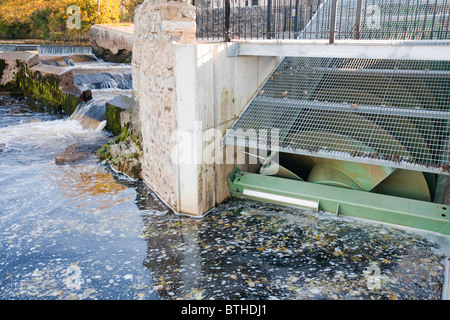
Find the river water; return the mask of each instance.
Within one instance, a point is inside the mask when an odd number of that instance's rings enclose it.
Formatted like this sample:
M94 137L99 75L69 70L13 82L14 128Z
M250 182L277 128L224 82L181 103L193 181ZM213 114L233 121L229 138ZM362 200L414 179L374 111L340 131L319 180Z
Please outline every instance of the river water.
M152 300L199 299L442 299L446 260L449 255L450 242L448 237L320 213L247 201L231 200L217 207L200 220L173 214L142 182L129 180L98 161L94 155L77 165L55 165L55 156L71 144L102 145L112 137L102 129L102 120L86 129L78 119L50 113L44 106L24 98L0 97L0 299L148 299ZM130 88L109 85L95 88L94 98L100 106L106 95ZM91 69L84 65L78 69Z

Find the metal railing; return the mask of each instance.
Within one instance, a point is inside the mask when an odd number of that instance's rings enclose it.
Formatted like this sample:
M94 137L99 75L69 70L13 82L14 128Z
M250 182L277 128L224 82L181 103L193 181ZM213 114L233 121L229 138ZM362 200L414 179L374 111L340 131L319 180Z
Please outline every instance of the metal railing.
M448 172L450 148L449 136L450 114L450 60L442 61L353 58L285 57L264 83L249 104L227 131L224 138L225 144L272 149L268 141L263 148L264 141L257 133L277 131L280 140L272 147L280 152L414 170L437 173Z
M332 43L337 39L418 40L430 39L435 40L450 39L450 0L200 0L196 2L197 12L197 40L212 40L223 41L257 39L327 39Z

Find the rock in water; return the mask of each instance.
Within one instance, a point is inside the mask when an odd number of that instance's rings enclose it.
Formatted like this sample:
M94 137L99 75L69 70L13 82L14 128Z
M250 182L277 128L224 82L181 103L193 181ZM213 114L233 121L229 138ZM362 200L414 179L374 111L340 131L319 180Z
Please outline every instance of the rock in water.
M123 173L124 173L133 179L138 179L142 176L140 176L141 170L141 166L140 162L136 159L123 157L119 157L119 158L116 165L112 165L114 169Z
M66 148L65 151L59 154L55 157L55 162L57 165L72 164L79 162L83 160L87 159L92 152L93 148L92 146L85 146L73 145Z

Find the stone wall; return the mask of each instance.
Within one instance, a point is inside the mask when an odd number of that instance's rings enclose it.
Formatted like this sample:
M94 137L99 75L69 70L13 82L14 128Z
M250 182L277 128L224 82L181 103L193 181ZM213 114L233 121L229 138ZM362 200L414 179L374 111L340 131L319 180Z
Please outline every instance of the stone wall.
M70 114L74 111L79 102L89 99L87 92L81 92L75 85L73 79L73 71L69 68L59 67L41 64L38 52L0 52L0 91L15 91L23 93L25 96L45 104L52 108L53 110Z
M234 158L218 161L214 158L222 158L226 150L218 143L221 136L235 120L276 65L279 59L272 57L227 57L228 43L196 43L195 8L183 1L161 1L146 1L138 10L135 17L135 31L133 53L133 88L134 102L131 125L133 129L139 132L143 153L141 161L142 167L142 178L159 196L177 212L192 215L202 215L219 203L228 198L230 194L227 182L227 178L234 166Z
M184 43L195 42L195 7L183 1L152 0L144 2L137 10L135 16L135 25L133 45L133 92L138 108L133 111L137 114L138 123L134 122L133 126L139 127L143 150L142 169L143 178L151 188L173 208L177 211L181 211L178 197L177 166L172 162L171 153L175 143L171 141L172 134L177 127L177 122L175 110L176 100L176 81L174 73L174 42Z
M91 44L94 54L106 61L121 63L128 63L131 61L133 48L133 39L134 27L131 23L130 25L93 25L90 29L90 34Z
M20 65L30 68L35 66L40 63L39 54L36 52L0 52L0 90L10 91L11 90L17 90L15 80L18 73L20 69ZM17 63L20 62L20 64Z

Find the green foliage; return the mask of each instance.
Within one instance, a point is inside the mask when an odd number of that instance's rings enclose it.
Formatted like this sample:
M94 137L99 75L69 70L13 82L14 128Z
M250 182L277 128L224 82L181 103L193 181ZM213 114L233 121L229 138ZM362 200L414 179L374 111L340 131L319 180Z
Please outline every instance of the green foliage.
M117 164L119 160L119 154L114 157L111 156L111 146L122 143L135 145L141 152L142 148L139 140L129 127L129 123L127 126L121 129L120 134L116 135L113 139L109 140L108 143L96 150L96 153L100 160L111 160L112 164ZM139 159L140 153L134 152L128 155L124 155L125 158Z
M130 22L134 22L134 13L138 5L142 4L145 0L123 0L122 4L123 4L124 9L121 13L120 17L121 21Z
M51 13L52 12L48 9L43 9L45 10L38 10L34 12L33 13L31 17L31 36L32 38L43 39L48 39L50 34L49 17Z
M18 39L29 38L29 37L31 30L31 26L29 23L17 22L12 22L10 23L0 20L0 37L4 38L13 39Z
M3 92L11 92L20 91L15 81L14 81L3 84L5 85L0 84L0 91ZM3 74L4 71L7 66L7 65L5 61L6 60L0 59L0 79L2 78Z
M105 144L107 145L104 145L100 148L96 150L96 153L100 160L110 159L111 158L110 149L110 144Z

